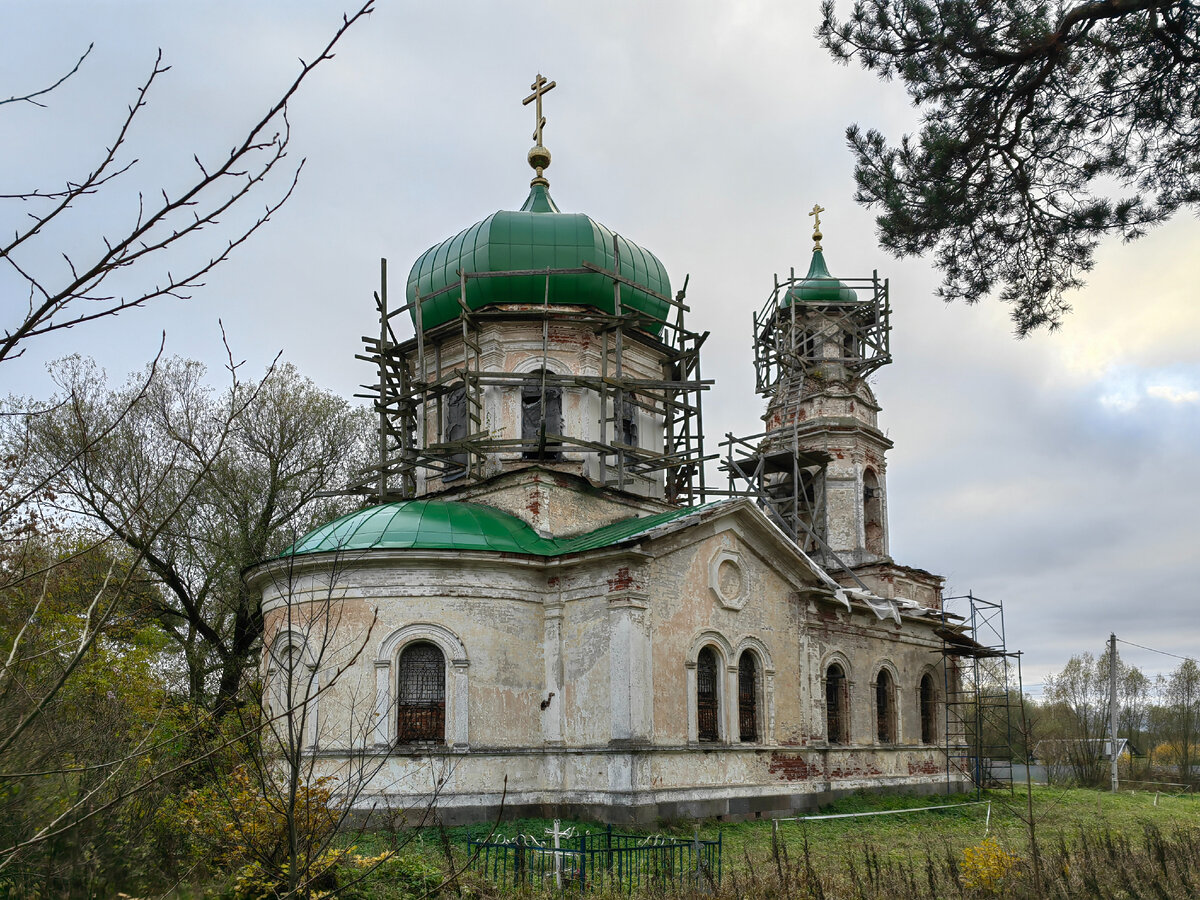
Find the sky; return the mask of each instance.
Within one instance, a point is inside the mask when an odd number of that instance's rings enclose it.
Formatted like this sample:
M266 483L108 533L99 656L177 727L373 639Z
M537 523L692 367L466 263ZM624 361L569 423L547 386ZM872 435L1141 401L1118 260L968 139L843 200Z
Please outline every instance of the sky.
M834 275L890 278L894 361L873 377L891 450L887 477L891 552L898 562L946 575L948 595L973 594L1003 604L1009 649L1022 650L1025 684L1032 693L1075 652L1101 652L1111 631L1124 641L1121 656L1151 674L1169 672L1179 660L1132 646L1200 656L1200 614L1194 570L1200 538L1200 483L1195 474L1200 428L1200 292L1194 274L1200 222L1187 212L1135 243L1105 242L1061 329L1017 341L1003 304L945 305L934 295L940 279L929 259L892 259L876 244L872 212L856 206L844 128L854 121L897 140L919 123L901 87L833 62L814 40L817 3L692 0L590 4L381 0L304 86L289 108L291 165L305 160L298 187L284 208L186 301L172 300L28 343L26 355L0 368L0 391L44 397L52 391L45 363L73 352L94 356L116 382L152 358L164 333L166 352L204 360L217 379L226 360L220 326L246 372L261 371L278 353L323 387L350 397L372 372L354 357L375 324L372 295L385 256L395 291L421 251L499 209L517 209L527 194L532 110L521 105L537 72L558 82L545 101L550 190L562 211L582 211L658 255L677 288L689 274L690 328L708 332L703 373L717 382L704 403L710 453L724 434L759 432L762 401L754 395L750 316L770 293L774 273L808 266L813 203L821 203L824 254ZM93 41L82 70L43 102L0 106L0 194L75 180L97 163L160 49L170 70L157 81L123 154L138 164L106 190L79 203L24 258L39 271L61 270L63 251L82 259L136 215L137 195L184 185L200 160L219 160L290 83L303 59L313 59L350 7L329 0L185 3L41 0L0 8L0 99L54 82ZM281 176L197 243L197 255L287 188ZM0 309L6 329L26 300L0 272ZM29 208L0 203L0 227L11 233Z

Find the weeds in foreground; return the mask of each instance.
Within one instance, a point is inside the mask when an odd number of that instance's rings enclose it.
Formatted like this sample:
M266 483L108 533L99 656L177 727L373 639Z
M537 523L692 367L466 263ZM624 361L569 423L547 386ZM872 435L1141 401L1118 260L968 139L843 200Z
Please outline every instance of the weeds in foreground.
M941 852L931 848L921 855L898 854L886 845L867 841L847 850L840 865L817 869L809 852L809 835L802 835L800 859L790 859L785 845L776 848L772 860L752 860L740 871L732 872L715 893L715 900L747 900L751 898L853 898L857 900L920 900L957 897L965 900L1001 896L1018 900L1025 898L1078 898L1166 900L1200 896L1200 828L1180 826L1166 832L1147 824L1139 837L1114 832L1106 827L1061 836L1043 860L1042 887L1039 891L1031 863L990 837L957 853L947 845ZM689 896L689 892L681 889L675 896Z

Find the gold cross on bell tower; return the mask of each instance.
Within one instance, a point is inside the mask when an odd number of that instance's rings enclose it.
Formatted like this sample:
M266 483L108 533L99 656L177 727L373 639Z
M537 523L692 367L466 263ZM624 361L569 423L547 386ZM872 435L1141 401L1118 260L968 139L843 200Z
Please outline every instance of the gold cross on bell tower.
M528 158L529 163L535 170L536 176L530 184L537 184L548 185L548 181L543 177L543 172L550 164L551 157L550 153L543 145L543 129L546 123L542 108L542 96L556 86L556 82L547 80L539 73L530 87L533 92L521 102L524 106L536 101L535 116L535 128L532 136L535 146L529 151Z
M814 217L814 228L812 237L814 242L814 252L821 251L822 247L820 242L823 236L820 230L820 224L819 215L826 210L818 204L815 204L812 210L807 214Z

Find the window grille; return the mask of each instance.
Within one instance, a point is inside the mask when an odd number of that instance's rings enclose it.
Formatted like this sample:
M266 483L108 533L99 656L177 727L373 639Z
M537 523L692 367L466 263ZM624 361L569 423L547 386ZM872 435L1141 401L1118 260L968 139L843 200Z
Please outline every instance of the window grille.
M739 724L740 740L744 742L754 742L758 740L757 719L757 685L757 669L754 655L747 651L742 653L739 663L738 683L739 687Z
M921 739L924 744L931 744L935 741L936 721L935 690L932 677L927 673L921 678L920 690Z
M847 743L847 722L848 718L846 680L844 673L839 665L835 664L827 670L826 685L827 740L831 743Z
M423 642L409 645L401 654L399 662L399 683L397 709L399 743L424 742L443 742L445 733L445 665L443 653L435 645Z
M896 739L894 691L890 674L885 670L881 670L878 675L876 683L876 710L877 740L882 743L894 743Z
M697 660L697 697L698 737L700 741L714 742L719 740L717 666L715 655L711 648L707 647L700 650Z

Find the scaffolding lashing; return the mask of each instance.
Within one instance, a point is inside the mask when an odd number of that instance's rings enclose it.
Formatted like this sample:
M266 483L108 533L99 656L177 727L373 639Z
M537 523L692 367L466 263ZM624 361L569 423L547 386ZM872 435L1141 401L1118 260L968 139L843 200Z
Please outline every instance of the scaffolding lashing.
M376 297L380 318L380 338L363 337L366 352L358 357L376 366L377 383L363 386L380 417L379 461L362 473L354 489L384 502L415 497L423 480L439 477L445 487L458 480L479 481L496 473L503 460L535 460L550 463L593 458L602 485L636 492L658 484L666 500L688 506L703 498L704 454L701 409L702 394L713 383L700 378L699 354L708 333L694 333L685 326L685 289L670 298L620 274L620 250L614 237L614 264L611 270L586 262L577 268L472 273L459 270L456 282L393 309L387 305L386 264L381 267L382 286ZM543 303L501 303L472 308L468 294L481 279L545 278ZM598 345L598 369L565 375L552 370L551 334L589 330ZM613 282L614 311L569 305L569 299L551 297L551 286L556 275L602 275ZM505 370L496 328L540 327L540 368L533 372ZM598 410L598 439L564 433L563 392L571 392L581 409L593 403ZM521 436L511 436L489 419L489 396L494 400L503 392L520 395ZM425 304L450 291L457 291L458 317L426 330L422 321ZM661 321L621 302L622 288L650 295L676 311ZM662 426L661 447L637 440L639 414ZM396 341L390 320L403 313L412 315L416 334L406 341ZM630 366L630 348L637 348L642 364ZM646 359L654 359L662 371L646 371Z
M858 377L865 377L891 362L889 282L875 272L868 278L845 278L838 281L852 299L812 301L793 299L806 282L793 271L783 281L775 276L773 289L761 309L753 314L756 390L762 397L773 398L782 378L794 373L806 374L824 365L839 364Z
M944 686L946 700L945 735L947 785L968 780L978 791L997 788L1013 790L1013 757L1022 754L1023 738L1014 728L1012 707L1020 698L1014 696L1013 679L1016 654L1007 651L1002 603L983 600L969 591L966 595L944 598L942 602L942 626L937 630L942 642Z

